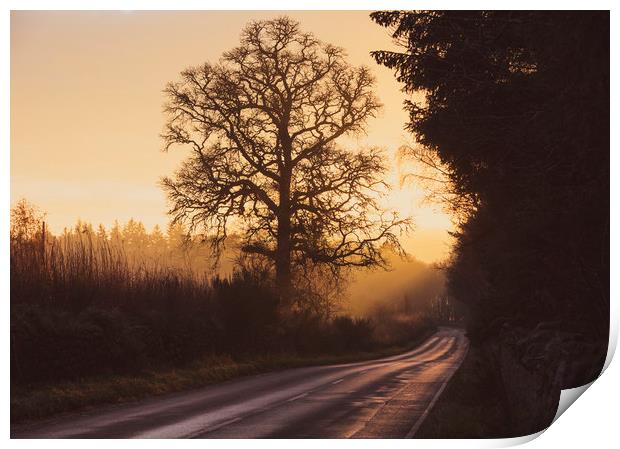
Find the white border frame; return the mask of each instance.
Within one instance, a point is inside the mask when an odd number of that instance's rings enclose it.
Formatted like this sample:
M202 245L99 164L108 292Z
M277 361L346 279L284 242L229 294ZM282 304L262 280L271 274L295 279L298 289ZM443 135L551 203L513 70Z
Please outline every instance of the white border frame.
M294 10L354 10L404 9L612 9L613 1L585 1L566 0L560 3L547 0L497 1L472 1L464 2L440 0L432 1L370 1L298 0L294 2L278 0L256 2L237 0L218 2L187 0L142 2L134 0L94 0L87 3L76 0L59 0L52 2L41 0L3 1L4 14L0 16L2 33L0 49L2 76L0 131L5 148L0 154L0 162L5 181L1 184L4 212L0 217L0 232L8 237L9 226L10 188L10 10L19 10L254 10L258 9L279 11ZM616 400L620 398L618 384L618 367L612 365L581 400L551 426L544 436L531 443L537 447L582 447L586 444L610 446L609 441L617 441L615 416ZM505 447L524 443L539 437L542 433L513 439L477 440L355 440L325 440L319 443L337 446L376 447L387 445L395 447L456 447L460 448ZM4 355L1 360L0 375L3 381L2 422L5 438L9 437L10 427L9 312L9 255L8 238L0 239L2 271ZM618 229L618 212L611 206L611 319L610 342L606 368L608 368L617 345L618 327L617 295L618 291L617 268L617 252L620 248L614 230ZM243 444L265 448L294 446L309 449L318 443L312 440L234 440L220 440L209 444L224 448L230 448ZM611 10L611 76L612 81L611 96L612 116L618 97L614 84L617 79L617 40L615 11ZM76 447L83 445L83 441L57 440L44 443L53 447ZM164 447L168 442L156 441L152 442L123 440L113 444L140 446L148 444ZM617 178L611 176L611 205L616 205L619 189ZM19 447L29 447L37 441L11 440L9 444ZM611 152L611 174L618 174L618 158ZM96 447L106 447L111 443L106 440L95 440L88 443ZM612 125L611 148L617 141L617 131ZM202 443L187 441L187 445Z

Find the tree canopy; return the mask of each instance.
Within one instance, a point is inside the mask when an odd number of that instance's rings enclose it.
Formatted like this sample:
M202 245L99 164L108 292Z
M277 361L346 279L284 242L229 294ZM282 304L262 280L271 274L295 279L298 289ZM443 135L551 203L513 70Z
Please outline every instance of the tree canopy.
M252 22L243 29L239 46L225 53L217 63L208 63L182 71L181 80L167 85L165 148L180 146L190 148L192 153L173 177L163 178L163 185L172 205L170 212L177 221L187 222L192 230L201 229L211 236L216 248L222 247L231 225L242 231L244 252L267 258L274 263L278 284L284 291L289 289L295 269L310 266L324 266L336 271L342 267L386 265L380 247L386 243L400 251L396 231L408 225L409 221L382 209L379 200L388 187L384 176L387 169L382 151L376 148L346 149L337 144L342 136L362 133L368 120L374 117L381 105L373 92L374 79L368 68L348 65L343 49L322 42L309 33L302 32L296 21L283 17L275 20Z
M469 328L471 336L495 335L505 325L533 327L551 321L555 330L578 333L585 339L601 341L601 352L591 356L604 359L608 332L609 300L609 16L608 12L483 11L394 11L372 13L372 20L390 29L403 51L378 51L372 54L379 63L394 69L406 92L423 92L424 102L406 102L410 117L408 128L415 136L419 151L432 151L448 178L454 205L463 218L449 272L452 293L468 305L472 314Z

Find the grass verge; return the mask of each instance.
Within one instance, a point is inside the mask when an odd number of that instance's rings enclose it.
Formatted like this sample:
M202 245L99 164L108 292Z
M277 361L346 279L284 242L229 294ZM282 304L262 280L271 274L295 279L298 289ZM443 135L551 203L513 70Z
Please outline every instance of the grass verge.
M507 411L501 400L502 394L495 375L480 350L472 346L461 366L449 382L446 389L416 433L415 438L458 438L462 439L477 438L501 438L510 436L510 430L507 426Z
M399 346L394 346L371 352L363 352L341 355L307 356L283 355L269 355L238 361L229 357L215 356L201 359L183 368L146 371L135 376L121 375L88 378L78 381L26 387L11 387L11 425L21 424L63 413L87 409L106 404L116 404L128 402L168 393L183 391L233 379L238 377L289 368L361 361L384 357L404 352L417 346L434 332L429 330L408 344Z

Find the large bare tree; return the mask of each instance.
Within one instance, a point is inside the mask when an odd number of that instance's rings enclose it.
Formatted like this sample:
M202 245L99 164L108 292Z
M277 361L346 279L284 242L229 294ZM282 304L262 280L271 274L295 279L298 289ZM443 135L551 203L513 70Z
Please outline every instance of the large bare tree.
M301 32L297 22L284 17L274 20L249 23L242 32L240 45L224 54L216 65L208 63L182 71L180 81L167 85L165 150L177 145L191 148L192 153L172 178L163 178L162 183L172 204L170 212L175 220L188 223L192 229L201 228L211 235L216 249L221 247L231 227L241 232L244 252L265 256L274 263L278 286L285 292L289 291L295 268L307 264L326 266L336 270L341 267L386 265L380 248L386 243L400 250L396 230L409 224L395 213L382 210L378 201L389 186L384 181L386 167L381 150L373 148L350 151L337 146L337 138L362 132L368 119L374 116L381 106L372 91L374 78L366 67L355 68L347 63L343 49L318 41L312 34Z

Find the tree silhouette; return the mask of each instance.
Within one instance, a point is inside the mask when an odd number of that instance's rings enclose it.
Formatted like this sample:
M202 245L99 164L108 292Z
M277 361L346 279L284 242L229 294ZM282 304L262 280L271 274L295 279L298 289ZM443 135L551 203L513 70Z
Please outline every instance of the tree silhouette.
M388 187L384 180L385 167L382 152L376 148L348 151L337 145L337 138L363 132L367 120L373 117L381 106L372 91L374 80L367 67L352 67L347 63L343 49L318 41L312 34L301 32L298 23L284 17L275 20L250 23L242 32L240 45L224 54L218 63L189 68L181 73L181 81L167 85L165 149L180 145L191 148L192 154L172 178L163 178L162 183L172 204L171 213L175 221L188 222L191 231L201 227L212 235L215 249L220 249L232 224L242 230L242 250L265 257L274 263L277 284L283 293L290 290L294 268L307 264L327 266L334 270L350 266L368 267L387 264L379 249L386 243L402 251L395 232L409 222L381 209L378 200Z
M17 241L22 242L31 241L41 236L42 228L44 222L45 214L39 210L39 208L29 202L25 199L21 199L11 208L10 215L10 236L12 241Z
M375 61L394 70L405 91L424 93L425 101L405 103L410 115L408 126L420 148L413 156L432 167L434 153L449 182L451 205L463 214L447 277L451 293L469 307L468 335L472 339L500 335L507 326L531 328L533 335L546 325L558 332L574 332L595 349L587 349L567 343L562 352L566 358L564 389L590 382L599 374L607 352L609 321L609 152L609 11L389 11L370 14L374 21L390 30L395 40L401 44L400 51L374 51Z

